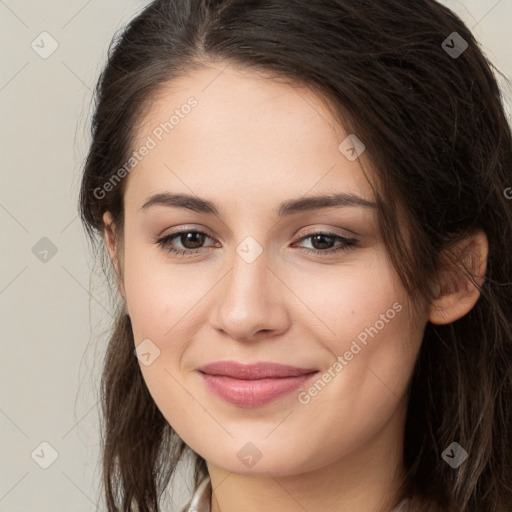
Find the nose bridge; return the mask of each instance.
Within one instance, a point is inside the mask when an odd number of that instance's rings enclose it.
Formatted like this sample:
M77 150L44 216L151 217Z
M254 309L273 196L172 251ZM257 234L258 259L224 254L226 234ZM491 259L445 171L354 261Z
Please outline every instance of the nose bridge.
M276 278L267 266L269 262L268 254L255 240L248 237L237 246L232 262L232 267L220 289L221 296L218 303L217 320L217 326L235 338L242 339L249 338L261 330L273 330L278 328L279 318L283 318L282 304L278 304L279 298L276 288Z
M236 254L233 258L233 264L225 291L224 304L231 303L231 305L240 310L240 312L244 311L243 316L247 314L245 311L250 304L253 311L262 306L269 297L266 297L269 278L269 271L267 267L268 261L267 254L263 252L256 257L252 254L253 248L242 242L237 249Z

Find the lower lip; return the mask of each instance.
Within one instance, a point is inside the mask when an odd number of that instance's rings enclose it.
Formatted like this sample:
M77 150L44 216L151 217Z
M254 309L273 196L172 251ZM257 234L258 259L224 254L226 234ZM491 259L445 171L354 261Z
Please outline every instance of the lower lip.
M213 393L229 403L244 407L256 407L266 404L292 392L302 386L319 372L298 376L275 378L269 378L250 380L245 380L217 375L211 375L200 372L207 386Z

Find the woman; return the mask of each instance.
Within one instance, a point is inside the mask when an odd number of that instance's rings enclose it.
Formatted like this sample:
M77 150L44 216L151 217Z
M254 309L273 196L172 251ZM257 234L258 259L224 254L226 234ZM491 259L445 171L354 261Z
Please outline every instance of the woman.
M82 220L92 240L103 244L114 269L121 301L106 357L102 385L104 413L103 472L108 510L163 511L161 496L186 453L194 459L194 496L182 510L205 512L264 511L407 511L506 512L512 503L511 448L512 274L511 134L493 73L470 31L451 11L432 0L321 0L157 0L149 4L116 39L98 84L91 145L84 170L80 199Z

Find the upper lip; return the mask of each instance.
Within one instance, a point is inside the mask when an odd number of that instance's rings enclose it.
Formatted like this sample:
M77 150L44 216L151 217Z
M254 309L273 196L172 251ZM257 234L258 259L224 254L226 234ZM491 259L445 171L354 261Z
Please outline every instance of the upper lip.
M316 372L317 370L313 368L302 368L270 362L259 362L251 364L243 364L232 361L217 361L198 368L198 371L212 375L217 375L246 380L251 380L267 378L278 378L298 376Z

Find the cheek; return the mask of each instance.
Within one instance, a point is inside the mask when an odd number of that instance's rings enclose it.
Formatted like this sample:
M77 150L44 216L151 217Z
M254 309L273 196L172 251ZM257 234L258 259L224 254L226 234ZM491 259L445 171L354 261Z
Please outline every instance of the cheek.
M135 245L126 250L125 265L125 286L129 312L136 346L151 339L152 360L149 365L140 364L143 377L151 396L168 421L183 439L187 442L191 427L196 421L197 411L190 407L191 397L181 371L181 359L191 341L196 339L194 315L199 311L198 302L209 289L203 278L197 279L197 271L187 270L185 265L166 265L161 256L155 255L156 251ZM202 428L199 424L194 431Z
M387 425L399 409L402 415L407 405L407 390L423 335L421 328L412 328L408 320L408 313L405 301L375 303L366 322L358 315L337 341L329 344L329 350L338 357L334 361L312 385L304 390L300 396L304 418L315 419L310 423L309 436L320 441L315 458L315 464L325 464L357 447L363 446ZM388 323L380 319L380 313L387 314ZM343 332L343 325L338 323L339 332ZM352 307L357 313L356 304ZM387 310L394 305L396 309Z
M398 306L392 307L396 303L403 305L405 301L405 294L393 269L381 244L349 257L338 265L332 265L328 267L317 266L299 276L293 270L282 272L283 280L293 283L293 290L297 297L302 300L307 308L296 308L295 314L302 314L295 319L305 327L309 325L334 354L340 354L350 349L351 341L359 335L362 343L371 336L365 328L375 334L375 323L379 333L389 333L392 329L388 326L401 322L404 312L397 312Z
M165 251L158 249L146 242L134 243L129 247L128 242L125 259L125 275L124 279L128 308L130 315L136 343L146 337L169 341L168 346L172 349L177 345L171 341L174 337L184 340L183 336L177 336L186 326L190 338L193 334L190 330L190 319L194 314L194 306L208 291L208 272L200 271L192 266L175 264L166 261Z
M309 317L312 333L330 353L330 358L318 380L303 392L300 399L302 404L309 409L309 415L318 419L316 426L319 432L330 433L334 441L339 434L339 424L344 425L348 432L358 435L372 431L388 418L405 392L411 375L423 335L424 325L410 323L410 304L398 278L384 251L375 250L365 262L334 269L330 276L310 275L294 291L307 298L307 306L316 314ZM334 403L338 404L336 408L328 407Z
M217 272L200 271L193 265L168 264L163 256L150 247L132 245L125 253L125 285L128 307L136 346L148 339L154 344L153 350L159 355L148 365L140 364L142 373L148 389L154 400L169 422L184 439L188 439L191 424L196 423L197 411L190 407L191 395L188 389L189 383L189 375L184 375L182 365L183 356L192 342L199 338L198 331L205 326L208 293L219 279Z

